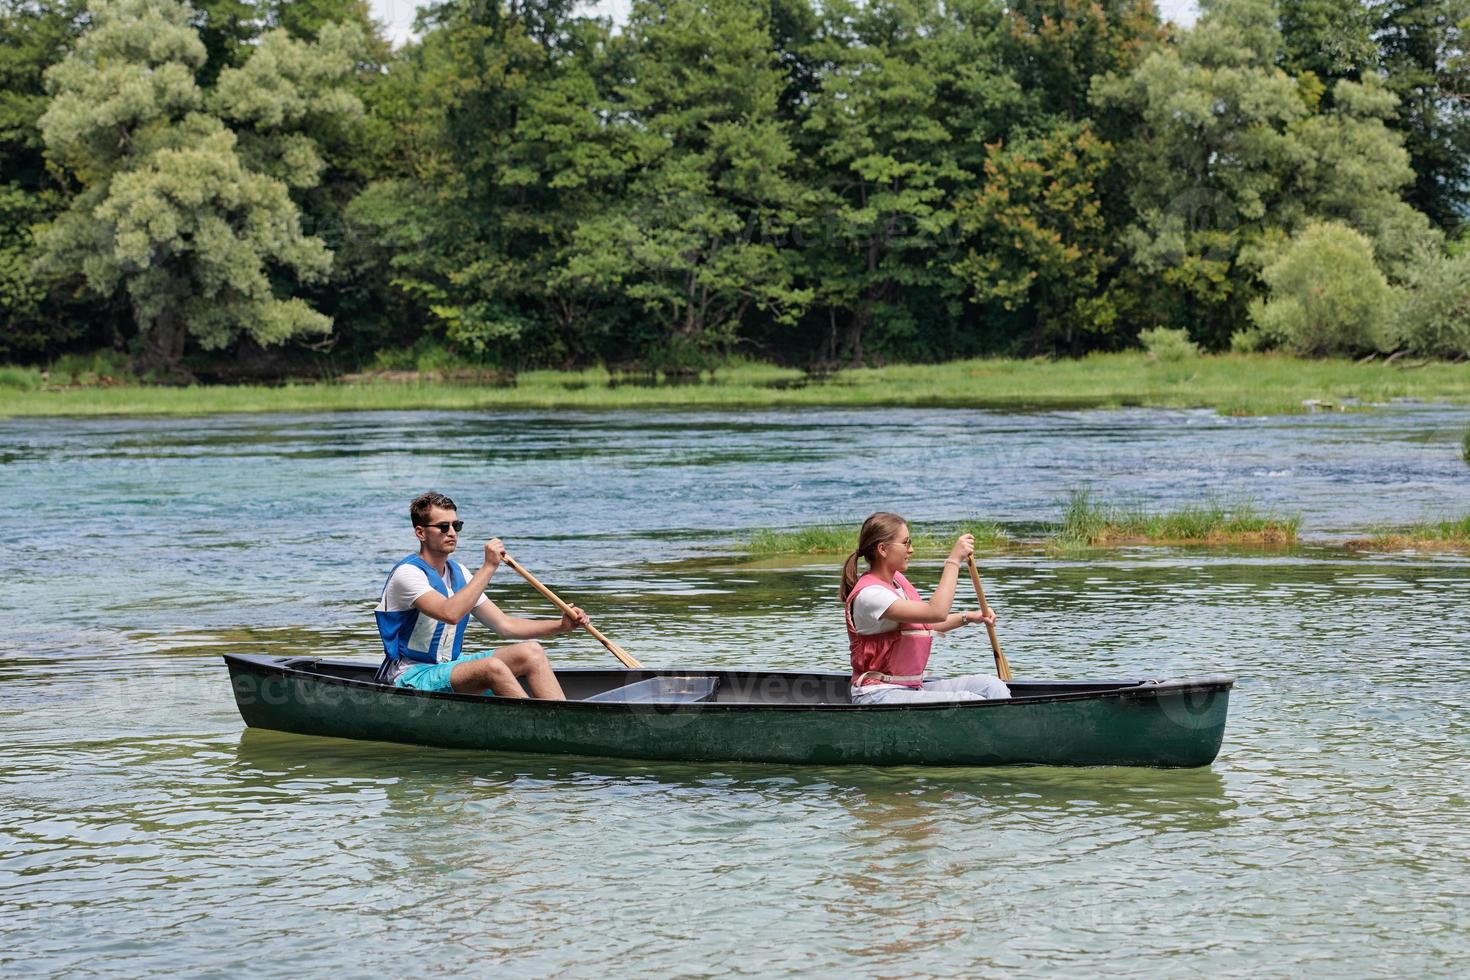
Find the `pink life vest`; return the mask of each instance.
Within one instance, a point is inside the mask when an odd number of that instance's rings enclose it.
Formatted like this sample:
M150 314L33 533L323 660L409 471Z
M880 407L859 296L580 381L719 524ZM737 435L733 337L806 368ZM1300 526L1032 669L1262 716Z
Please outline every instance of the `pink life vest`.
M917 689L922 687L923 674L932 650L933 634L928 624L900 623L897 629L864 636L857 632L852 617L853 602L860 591L873 584L889 588L888 584L870 572L858 579L845 604L845 616L850 648L853 686L887 683ZM924 601L902 574L894 573L894 583L907 599Z

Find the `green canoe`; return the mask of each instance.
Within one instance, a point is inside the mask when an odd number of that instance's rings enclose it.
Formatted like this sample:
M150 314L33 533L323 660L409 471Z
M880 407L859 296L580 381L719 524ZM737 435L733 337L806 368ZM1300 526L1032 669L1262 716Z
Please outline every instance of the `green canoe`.
M847 702L847 675L689 668L676 670L560 669L556 673L569 699L563 702L423 692L374 683L375 665L323 659L225 655L237 703L246 725L291 733L507 752L671 760L877 765L980 766L1018 764L1189 767L1210 765L1221 746L1233 677L1161 681L1013 681L1011 700L860 707Z

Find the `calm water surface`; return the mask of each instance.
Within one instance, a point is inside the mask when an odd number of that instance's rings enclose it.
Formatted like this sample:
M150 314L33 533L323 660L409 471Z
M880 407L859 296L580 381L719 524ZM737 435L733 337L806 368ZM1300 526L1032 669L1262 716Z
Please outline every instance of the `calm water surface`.
M1458 457L1470 411L1406 406L1368 414L1246 420L1163 411L1010 414L964 411L701 413L395 413L162 420L0 420L5 649L0 654L0 972L7 974L353 975L493 969L511 975L636 973L1089 974L1463 974L1470 966L1470 558L1450 555L1349 553L1333 543L1376 525L1470 511L1470 469ZM1307 544L1289 551L1125 549L1077 554L1014 553L983 560L1008 654L1020 677L1135 677L1227 672L1239 676L1223 752L1212 769L809 769L495 756L244 731L218 655L233 650L372 658L371 606L390 562L410 548L405 500L431 484L460 502L468 565L486 536L499 535L537 576L590 608L604 630L647 663L840 668L845 657L831 561L745 563L738 547L754 528L859 520L880 505L919 521L998 520L1024 534L1056 518L1071 486L1163 507L1218 493L1302 517ZM936 665L953 672L987 668L981 631L944 640ZM517 614L549 613L530 590L498 575L490 593ZM551 654L567 665L611 662L588 638L562 638ZM937 579L939 554L915 563L921 588Z

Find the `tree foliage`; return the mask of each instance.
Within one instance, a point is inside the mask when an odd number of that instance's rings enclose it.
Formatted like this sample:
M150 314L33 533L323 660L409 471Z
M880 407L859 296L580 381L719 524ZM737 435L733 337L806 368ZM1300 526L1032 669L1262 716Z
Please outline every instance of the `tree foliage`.
M1390 322L1396 296L1374 261L1372 247L1367 237L1340 223L1322 222L1309 225L1263 273L1269 294L1252 302L1251 318L1266 338L1297 353L1310 355L1357 354L1382 350L1391 346Z
M1447 357L1459 351L1459 265L1445 256L1444 238L1470 207L1470 63L1463 51L1470 0L1206 0L1193 28L1162 24L1149 0L637 0L616 27L573 0L440 0L421 9L419 38L390 53L361 0L93 0L0 0L0 353L30 358L110 341L142 350L157 371L276 344L354 365L383 349L440 346L452 357L506 366L595 363L689 369L738 350L802 364L852 364L983 352L1077 353L1137 344L1142 331L1181 329L1206 349L1272 334L1301 350L1357 351L1390 344ZM1361 241L1395 302L1371 328L1302 294L1326 254L1361 264Z
M240 68L224 68L217 88L206 97L194 78L208 57L188 7L173 0L92 0L88 8L90 25L69 55L46 73L53 98L39 125L52 158L72 175L82 189L42 235L42 261L54 271L80 270L89 288L101 296L126 292L152 368L167 375L179 373L188 335L207 349L223 347L242 333L265 345L330 329L330 321L295 297L279 295L272 276L289 275L307 281L327 274L331 256L319 239L303 234L289 188L315 185L321 161L299 125L314 113L339 114L355 111L356 104L330 90L351 65L355 39L349 29L337 30L309 46L281 32L266 35ZM245 148L227 122L239 126L249 142Z
M1470 253L1446 255L1434 250L1427 250L1409 266L1405 293L1398 309L1393 338L1399 346L1416 354L1451 359L1470 357Z
M974 243L955 269L981 302L994 302L1009 310L1026 310L1035 321L1028 346L1037 349L1059 348L1074 351L1084 347L1083 335L1105 334L1113 327L1113 311L1107 302L1097 300L1101 279L1114 261L1098 195L1098 181L1107 169L1111 148L1085 127L1063 126L1039 139L1021 141L1008 148L997 142L989 147L983 189L956 206L961 229Z

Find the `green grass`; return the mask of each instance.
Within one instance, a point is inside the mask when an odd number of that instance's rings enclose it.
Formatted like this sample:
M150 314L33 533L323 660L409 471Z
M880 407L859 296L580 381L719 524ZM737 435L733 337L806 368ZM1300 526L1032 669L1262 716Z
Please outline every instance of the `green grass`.
M1406 526L1377 528L1369 538L1348 541L1348 546L1357 549L1390 550L1434 550L1441 549L1458 550L1470 548L1470 513L1462 517L1424 522Z
M760 530L746 543L745 551L754 556L805 554L829 554L847 556L856 546L858 525L820 525L788 530ZM957 529L911 528L913 546L917 556L946 553L958 535L967 532L974 535L977 547L991 549L1005 546L1011 540L997 524L966 524Z
M1294 544L1301 521L1299 517L1285 518L1257 512L1249 503L1211 501L1166 511L1151 511L1146 508L1099 501L1088 490L1073 491L1055 541L1064 546L1091 546L1130 542L1236 544Z
M52 374L52 386L0 383L0 415L195 415L216 413L434 409L582 409L667 408L736 409L796 406L937 406L1039 409L1136 406L1212 408L1228 414L1300 413L1307 401L1327 406L1382 403L1396 399L1470 403L1470 364L1433 363L1414 367L1379 362L1360 364L1345 360L1310 360L1275 354L1219 354L1165 363L1138 351L1064 360L975 359L938 365L904 365L845 371L817 380L794 370L748 362L717 370L690 384L646 384L602 370L521 372L513 385L379 380L370 376L336 383L298 383L279 386L152 387L130 384L93 387L55 387L68 381ZM32 378L21 369L8 369L5 377Z
M1259 513L1250 503L1209 501L1169 510L1152 511L1147 508L1099 501L1089 490L1073 491L1060 527L1037 541L1016 541L997 524L966 524L960 528L912 527L915 553L924 558L945 554L958 533L965 530L975 535L977 548L985 550L1028 544L1068 548L1133 543L1237 545L1290 545L1296 543L1301 518ZM857 525L820 525L796 529L756 531L743 550L755 557L810 554L847 555L856 544Z
M1463 441L1462 456L1466 463L1470 463L1470 430L1467 430Z

